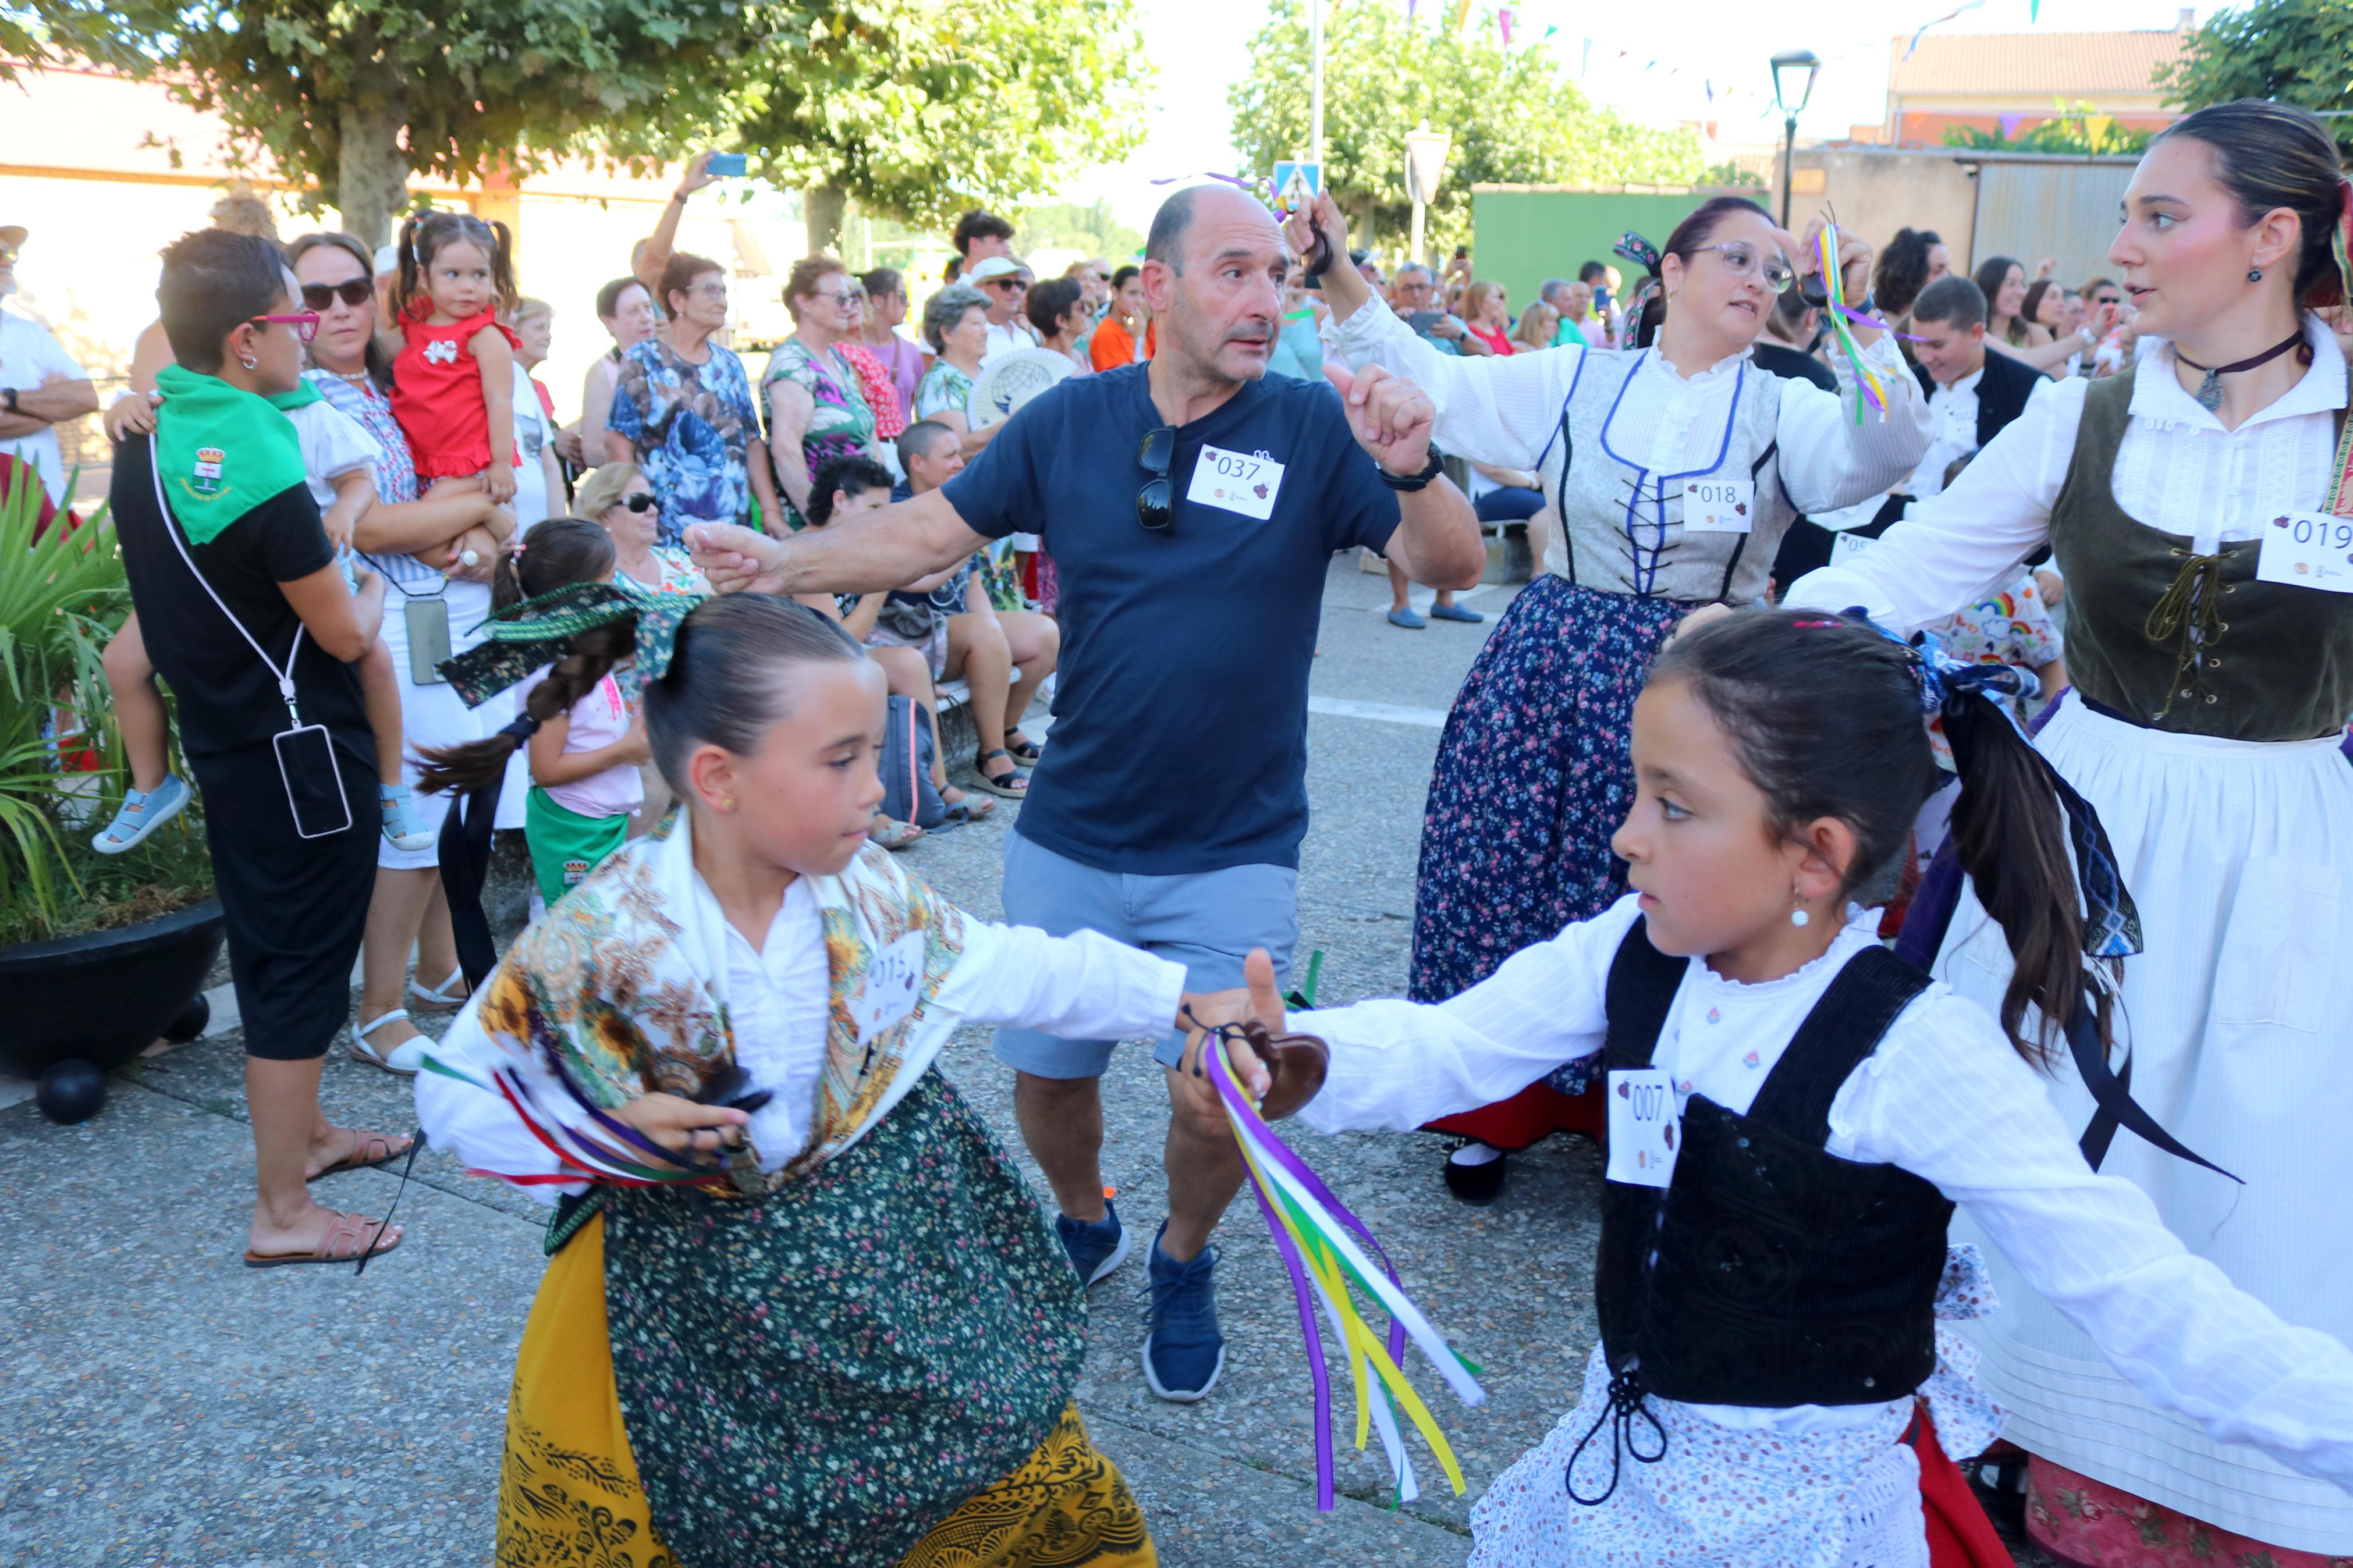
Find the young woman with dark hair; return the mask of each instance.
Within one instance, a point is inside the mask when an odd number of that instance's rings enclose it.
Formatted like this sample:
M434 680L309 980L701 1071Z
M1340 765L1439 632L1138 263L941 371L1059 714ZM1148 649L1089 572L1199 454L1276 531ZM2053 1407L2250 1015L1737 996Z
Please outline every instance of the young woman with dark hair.
M2182 1144L2244 1181L2242 1186L2130 1136L2116 1138L2103 1168L2140 1186L2194 1249L2288 1320L2353 1342L2353 1079L2339 1046L2353 1006L2353 779L2337 747L2353 700L2353 595L2329 591L2353 531L2353 494L2338 435L2348 393L2346 356L2317 309L2339 303L2347 188L2327 124L2301 109L2246 100L2192 112L2153 142L2126 193L2124 224L2109 251L2153 343L2132 374L2057 383L1988 445L1953 486L1856 559L1795 584L1791 604L1861 605L1902 628L1948 614L2047 543L2065 577L2065 659L2075 688L2040 733L2039 746L2105 820L2139 913L2139 954L2126 960L2119 994L2134 1096ZM2076 1563L2187 1563L2193 1540L2289 1563L2353 1555L2353 1500L2151 1407L2047 1304L2006 1289L2011 1300L1986 1335L1987 1373L2044 1499L2064 1489L2094 1500L2096 1517L2041 1509L2032 1527ZM2012 964L1963 895L1936 968L1965 994L1998 996ZM2063 1120L2082 1128L2096 1107L2073 1063L2059 1064L2052 1093ZM2096 1518L2145 1520L2162 1542L2106 1540Z
M2140 1190L2091 1170L2042 1088L2056 1044L2048 1020L2073 1013L2106 919L2129 913L2097 874L2098 826L2063 795L2000 703L2017 673L1954 662L1843 616L1746 608L1680 635L1654 662L1632 719L1633 798L1612 839L1634 893L1512 956L1482 984L1436 1005L1379 1000L1285 1018L1264 953L1251 955L1250 1012L1330 1043L1327 1079L1298 1116L1319 1131L1411 1128L1582 1062L1609 1081L1611 1146L1595 1279L1600 1331L1577 1408L1491 1485L1472 1513L1473 1568L1704 1563L1718 1568L1996 1567L2010 1561L1957 1470L2000 1431L2001 1414L1971 1383L1968 1354L1937 1326L1989 1308L1976 1248L1947 1248L1947 1222L1961 1205L2022 1278L2001 1304L2041 1291L2154 1404L2186 1414L2186 1428L2262 1448L2326 1486L2353 1484L2353 1351L2327 1335L2286 1324L2168 1233ZM1960 772L1955 825L1961 862L1995 897L1989 938L2015 958L1999 1020L1880 946L1874 910L1896 887L1915 814L1939 780L1926 727L1938 717ZM2079 889L2070 836L2094 847ZM1181 1081L1201 1098L1197 1035ZM1249 1087L1266 1085L1246 1047L1237 1052Z
M1417 893L1411 995L1434 1003L1472 986L1511 953L1610 907L1625 880L1609 841L1633 788L1626 750L1630 712L1647 661L1694 606L1758 600L1782 536L1799 514L1827 512L1884 492L1916 464L1927 443L1925 401L1892 343L1867 324L1853 328L1889 398L1885 419L1858 409L1851 368L1836 366L1841 393L1772 375L1747 362L1769 312L1813 253L1751 201L1726 195L1699 205L1655 256L1634 236L1627 247L1656 272L1665 315L1652 346L1465 360L1436 354L1385 310L1363 310L1370 294L1355 272L1335 267L1323 279L1348 363L1376 363L1430 389L1439 407L1437 442L1463 458L1536 473L1559 528L1551 531L1539 579L1517 596L1475 663L1449 715L1429 797ZM1504 1154L1562 1129L1599 1132L1600 1104L1588 1074L1573 1067L1496 1106L1449 1119L1440 1129L1464 1138L1445 1169L1450 1187L1469 1201L1491 1201L1504 1184ZM1847 234L1839 258L1849 299L1867 293L1872 251ZM1321 198L1314 217L1337 256L1347 247L1338 207Z
M1873 295L1877 313L1891 321L1907 314L1922 289L1950 271L1949 254L1937 232L1902 227L1880 254L1873 274Z

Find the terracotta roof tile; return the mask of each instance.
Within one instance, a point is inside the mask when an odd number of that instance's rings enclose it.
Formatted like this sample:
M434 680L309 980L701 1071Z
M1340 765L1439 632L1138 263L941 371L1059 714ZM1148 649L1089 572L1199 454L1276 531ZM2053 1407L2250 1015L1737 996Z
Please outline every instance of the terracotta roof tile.
M2104 94L2148 92L2157 69L2177 59L2189 35L2174 29L2091 33L1959 34L1924 37L1906 60L1909 35L1891 40L1890 95L2048 94L2058 99L2096 100Z

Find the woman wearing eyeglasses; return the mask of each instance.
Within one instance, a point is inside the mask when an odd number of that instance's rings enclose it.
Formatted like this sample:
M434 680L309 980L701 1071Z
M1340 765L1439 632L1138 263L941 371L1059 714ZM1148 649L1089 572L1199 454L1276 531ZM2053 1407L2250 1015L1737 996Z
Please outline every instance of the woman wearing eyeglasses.
M607 463L586 476L575 490L574 515L599 524L612 540L616 552L616 584L659 593L710 595L711 587L683 548L659 544L659 501L641 469L633 463Z
M1628 749L1631 708L1652 655L1693 607L1761 599L1779 539L1798 514L1825 512L1884 492L1915 466L1928 440L1924 401L1892 342L1865 324L1852 328L1888 398L1887 417L1856 413L1852 372L1841 363L1839 394L1762 372L1747 357L1775 303L1812 254L1749 200L1723 196L1703 204L1674 230L1653 268L1668 300L1663 326L1649 349L1608 351L1570 344L1550 353L1480 360L1438 355L1388 309L1366 309L1373 295L1354 268L1334 266L1322 279L1348 364L1377 363L1426 387L1437 403L1436 445L1472 461L1539 474L1546 500L1558 518L1538 578L1514 600L1465 680L1445 728L1428 801L1418 886L1411 997L1438 1003L1483 979L1509 954L1604 910L1624 892L1625 869L1609 845L1633 796ZM1533 1086L1507 1101L1434 1125L1470 1140L1449 1159L1447 1183L1466 1202L1490 1202L1504 1185L1504 1155L1563 1128L1597 1133L1604 1119L1581 1071ZM1860 238L1842 235L1839 258L1849 300L1866 299L1873 254ZM1314 205L1314 224L1335 256L1347 254L1340 210L1325 196ZM1304 216L1293 219L1294 245L1312 243Z
M772 352L762 378L762 392L768 417L768 445L792 529L805 527L812 473L830 458L874 456L876 420L861 379L840 348L856 341L859 319L857 286L842 262L819 253L795 264L783 292L795 324L795 331Z

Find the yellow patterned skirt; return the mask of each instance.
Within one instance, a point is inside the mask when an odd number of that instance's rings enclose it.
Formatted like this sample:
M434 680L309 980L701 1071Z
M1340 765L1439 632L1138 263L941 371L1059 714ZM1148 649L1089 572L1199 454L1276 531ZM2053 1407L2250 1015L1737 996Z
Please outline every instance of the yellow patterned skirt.
M527 1323L511 1397L497 1518L497 1568L682 1568L653 1528L618 1404L607 1333L602 1215L597 1215L552 1259ZM965 1502L925 1536L901 1563L907 1568L1150 1568L1157 1562L1144 1517L1116 1468L1092 1447L1072 1406L1018 1470Z

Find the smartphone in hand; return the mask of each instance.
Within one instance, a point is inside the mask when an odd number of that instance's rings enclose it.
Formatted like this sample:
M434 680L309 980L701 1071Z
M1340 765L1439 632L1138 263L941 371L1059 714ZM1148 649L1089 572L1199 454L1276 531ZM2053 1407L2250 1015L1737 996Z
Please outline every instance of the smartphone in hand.
M714 177L744 177L747 172L747 155L742 153L712 153L705 163L705 172Z
M1437 325L1447 319L1447 313L1442 310L1419 310L1409 313L1406 319L1409 327L1417 333L1427 334Z

